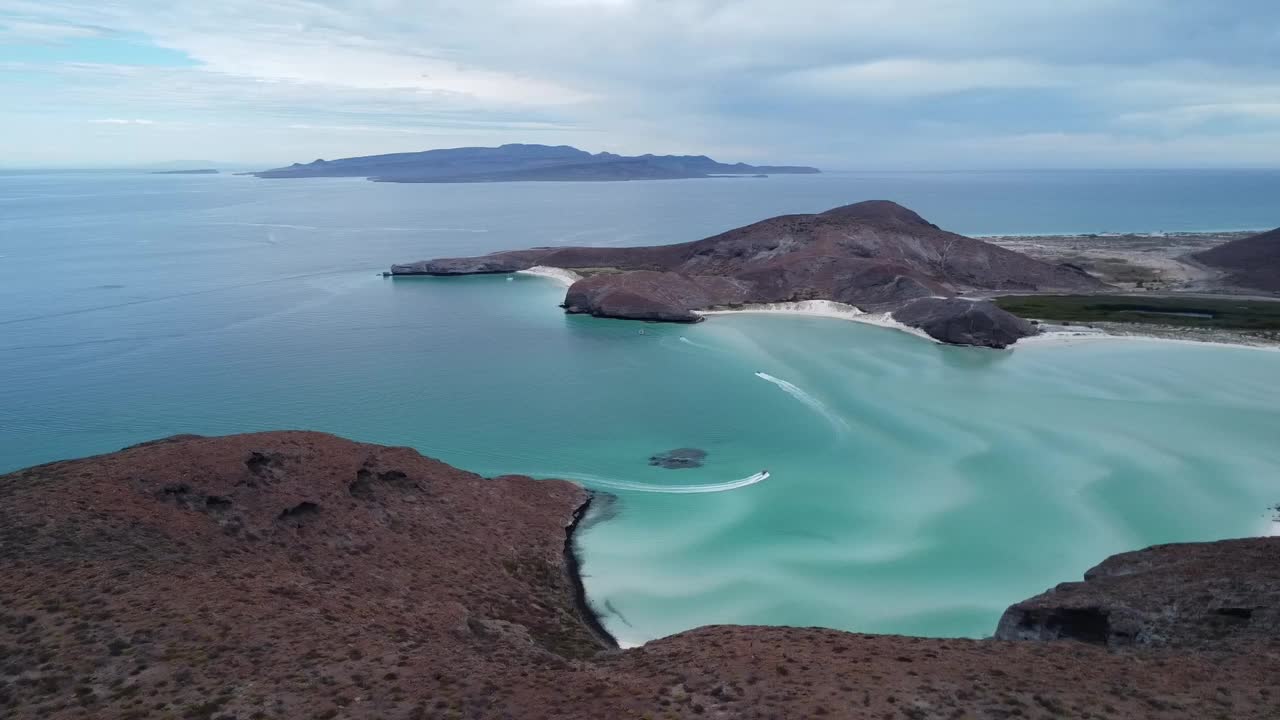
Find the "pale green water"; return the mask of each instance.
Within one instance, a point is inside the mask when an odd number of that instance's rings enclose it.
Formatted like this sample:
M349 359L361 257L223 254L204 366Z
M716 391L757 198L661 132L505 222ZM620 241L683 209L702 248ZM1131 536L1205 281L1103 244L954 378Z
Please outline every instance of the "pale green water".
M177 432L217 434L279 428L320 429L367 441L406 445L480 473L567 474L655 486L718 484L770 470L768 481L722 493L674 494L620 491L616 515L581 536L589 595L619 638L630 644L706 623L778 623L932 635L987 636L1006 605L1072 578L1111 553L1159 542L1223 538L1267 532L1270 506L1280 501L1280 353L1141 342L988 351L941 347L902 333L835 320L770 316L717 316L697 326L645 325L562 315L562 287L541 278L382 279L373 272L394 261L540 243L678 240L773 213L786 197L824 206L873 197L876 179L798 178L782 184L691 182L598 186L392 186L350 181L264 183L245 178L125 176L0 178L0 470L98 452ZM647 466L650 454L686 445L709 451L705 468L674 471ZM1020 229L978 225L963 228L976 233ZM756 372L795 386L794 396ZM1205 215L1225 219L1230 208L1214 206ZM980 206L964 205L972 223Z
M628 479L697 473L711 483L767 467L773 476L759 485L716 495L623 494L619 516L592 528L584 539L590 596L616 609L607 626L632 643L699 624L731 621L831 626L874 632L981 636L991 633L1000 612L1013 601L1075 577L1110 553L1156 543L1260 534L1269 527L1266 509L1280 492L1275 353L1121 341L1087 346L1026 348L1009 353L941 347L905 334L834 320L757 316L717 317L694 328L663 328L637 384L650 388L668 409L646 435L709 449L711 463L697 471L627 469ZM757 370L788 381L810 394L836 421L754 376ZM603 443L581 465L620 476L616 442ZM680 375L669 393L661 390L666 373ZM635 458L648 449L640 443L622 443Z

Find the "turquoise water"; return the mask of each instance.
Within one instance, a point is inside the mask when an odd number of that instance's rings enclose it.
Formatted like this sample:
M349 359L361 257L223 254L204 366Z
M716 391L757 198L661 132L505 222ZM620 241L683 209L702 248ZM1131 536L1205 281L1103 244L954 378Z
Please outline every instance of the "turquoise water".
M177 432L216 434L279 428L318 429L378 443L403 444L476 472L580 477L588 486L714 486L769 469L770 479L738 489L700 494L617 490L616 514L582 534L587 589L611 630L629 644L710 622L821 625L860 631L983 636L1007 604L1077 575L1110 553L1155 543L1259 534L1269 527L1267 507L1279 502L1280 353L1147 342L1115 342L997 352L941 347L902 333L835 320L755 315L717 316L697 326L647 325L564 316L556 306L564 289L542 278L383 279L374 272L395 261L541 244L665 242L689 239L778 212L813 210L872 197L898 198L940 224L973 233L1182 229L1270 225L1266 205L1280 187L1280 174L1068 174L982 175L968 183L926 174L589 185L399 186L340 180L272 183L234 177L77 174L0 176L0 470L93 453ZM647 466L650 454L687 445L709 452L704 468L674 471ZM1158 203L1152 184L1180 202Z

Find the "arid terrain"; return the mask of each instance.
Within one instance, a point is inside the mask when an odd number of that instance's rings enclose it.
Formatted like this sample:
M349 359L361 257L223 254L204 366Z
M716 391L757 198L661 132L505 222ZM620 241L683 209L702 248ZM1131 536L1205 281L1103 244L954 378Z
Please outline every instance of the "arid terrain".
M622 652L601 632L582 596L571 539L580 522L592 522L589 493L567 482L511 477L485 479L403 449L361 444L318 433L279 432L212 438L181 436L97 457L39 466L0 477L0 711L3 718L278 718L586 718L865 718L890 719L1100 718L1273 719L1280 716L1280 638L1277 634L1280 538L1169 546L1117 556L1090 572L1089 578L1013 606L1000 626L999 639L971 640L870 636L817 628L702 627Z
M1082 268L1110 285L1128 291L1255 294L1258 290L1236 286L1225 280L1223 273L1196 260L1192 255L1227 243L1257 235L1247 232L1197 233L1108 234L983 237L985 241L1052 263L1068 263Z
M876 200L857 203L814 214L777 216L690 243L624 248L592 247L547 247L493 253L477 257L445 258L392 265L390 276L445 276L518 272L537 267L590 271L568 288L563 306L567 312L619 319L670 322L700 322L704 317L699 311L817 300L838 302L868 312L892 312L894 319L943 343L1003 348L1037 332L1032 325L982 298L1004 292L1094 292L1108 287L1076 266L1044 262L987 242L945 231L909 209L890 201Z

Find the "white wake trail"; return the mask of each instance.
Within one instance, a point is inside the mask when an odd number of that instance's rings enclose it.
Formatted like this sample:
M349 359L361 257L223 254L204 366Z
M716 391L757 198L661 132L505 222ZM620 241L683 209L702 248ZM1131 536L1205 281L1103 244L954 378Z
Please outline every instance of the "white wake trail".
M751 486L767 479L771 476L766 470L747 477L722 483L701 485L681 485L663 486L615 480L592 475L573 473L548 473L543 476L578 481L589 488L666 494L693 494L725 492Z
M716 350L716 348L691 340L684 336L680 336L679 341L693 347L708 350Z
M823 403L794 384L763 372L755 372L756 376L773 384L820 414L839 431L846 431L850 428L844 419L827 408Z

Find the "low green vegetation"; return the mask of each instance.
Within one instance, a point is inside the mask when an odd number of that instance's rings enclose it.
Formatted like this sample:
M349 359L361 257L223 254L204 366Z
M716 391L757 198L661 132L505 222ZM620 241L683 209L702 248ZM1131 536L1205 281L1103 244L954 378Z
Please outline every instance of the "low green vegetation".
M1150 297L1091 295L1000 296L995 302L1002 308L1024 318L1067 323L1120 322L1245 331L1280 331L1280 301L1220 299L1205 299L1193 297Z

